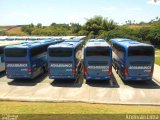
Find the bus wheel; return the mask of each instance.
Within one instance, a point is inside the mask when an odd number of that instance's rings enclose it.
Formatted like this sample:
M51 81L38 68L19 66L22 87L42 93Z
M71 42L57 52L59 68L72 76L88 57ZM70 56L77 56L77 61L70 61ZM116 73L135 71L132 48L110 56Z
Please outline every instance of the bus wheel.
M118 68L116 66L115 70L117 74L118 72Z
M46 71L45 67L43 67L42 69L42 73L43 75Z
M113 80L112 77L109 81L110 85L113 86Z

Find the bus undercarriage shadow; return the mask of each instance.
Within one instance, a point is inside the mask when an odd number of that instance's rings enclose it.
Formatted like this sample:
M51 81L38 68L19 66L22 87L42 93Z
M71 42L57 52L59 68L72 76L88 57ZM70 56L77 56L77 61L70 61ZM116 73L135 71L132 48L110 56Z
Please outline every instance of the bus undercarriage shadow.
M47 76L47 73L43 74L42 74L33 79L14 79L7 83L10 85L19 86L34 86L39 83L43 81Z
M100 87L113 88L119 88L119 86L114 75L112 73L111 78L110 80L87 80L86 83L87 84L90 86L95 87Z
M122 80L125 85L135 88L139 88L148 89L160 89L160 84L159 84L153 80L145 81L146 80L140 81L126 81Z
M70 87L74 88L81 87L83 83L83 79L84 79L82 75L83 74L79 74L78 78L76 79L54 79L54 80L51 84L52 86L61 87Z
M5 75L6 77L6 73L7 72L4 71L0 72L0 78L4 77Z

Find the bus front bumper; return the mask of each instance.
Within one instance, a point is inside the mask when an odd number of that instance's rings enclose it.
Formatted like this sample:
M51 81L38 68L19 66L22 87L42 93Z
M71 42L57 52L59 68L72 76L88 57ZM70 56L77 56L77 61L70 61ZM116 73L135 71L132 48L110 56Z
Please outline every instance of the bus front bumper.
M52 79L76 79L78 77L74 76L55 76L49 75L49 78Z
M152 77L148 76L127 76L127 78L126 76L124 80L127 81L148 81L152 80Z
M7 75L7 78L12 79L33 79L33 76L31 75Z
M110 80L111 78L111 76L99 77L94 77L86 76L86 78L85 76L86 80Z

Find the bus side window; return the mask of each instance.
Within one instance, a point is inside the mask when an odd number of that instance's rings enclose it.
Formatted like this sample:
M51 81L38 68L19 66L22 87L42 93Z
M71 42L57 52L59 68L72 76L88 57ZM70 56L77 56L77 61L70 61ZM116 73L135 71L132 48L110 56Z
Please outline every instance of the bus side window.
M78 48L76 48L75 51L75 53L76 65L78 64Z
M123 59L125 53L125 49L122 47L116 44L113 44L113 51L117 54L119 58Z

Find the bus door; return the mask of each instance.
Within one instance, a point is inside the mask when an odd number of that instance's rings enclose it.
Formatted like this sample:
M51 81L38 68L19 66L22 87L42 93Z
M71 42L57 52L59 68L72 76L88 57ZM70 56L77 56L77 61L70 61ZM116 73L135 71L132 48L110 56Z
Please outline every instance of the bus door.
M26 77L30 76L31 72L30 62L29 61L29 57L27 57L27 49L25 48L6 48L5 51L5 55L6 65L5 63L7 75L10 78L19 78Z
M67 78L68 75L68 78L73 77L75 72L74 65L75 67L73 60L74 62L73 55L73 49L71 48L51 48L53 49L49 49L49 63L50 71L50 75L53 76L62 78L65 77Z
M149 46L139 46L135 47L135 46L133 47L129 47L128 52L128 60L127 58L128 63L128 67L126 71L126 73L130 76L140 77L138 78L141 79L144 75L144 77L147 76L152 76L153 72L154 64L154 48Z
M86 66L84 66L84 71L86 74L86 76L95 77L99 78L100 77L110 76L112 72L111 53L111 49L110 51L109 47L90 47L86 48L86 56L85 58Z

